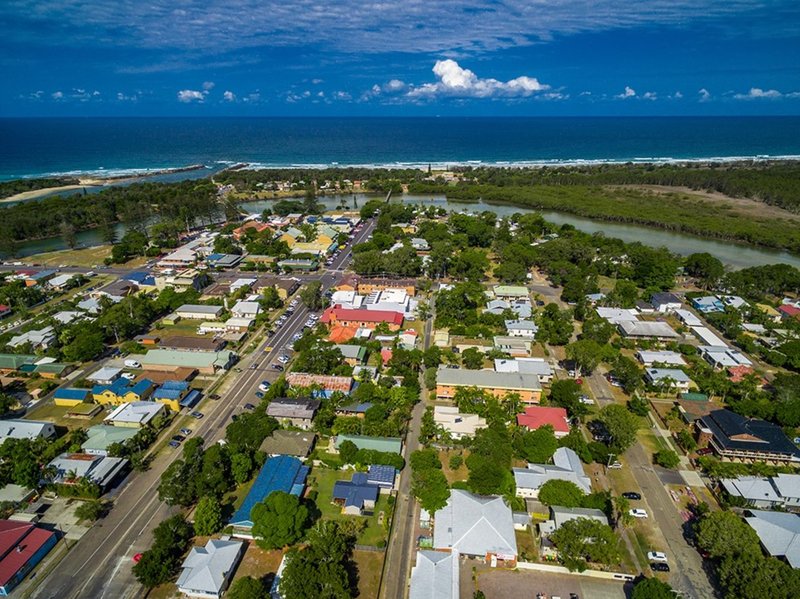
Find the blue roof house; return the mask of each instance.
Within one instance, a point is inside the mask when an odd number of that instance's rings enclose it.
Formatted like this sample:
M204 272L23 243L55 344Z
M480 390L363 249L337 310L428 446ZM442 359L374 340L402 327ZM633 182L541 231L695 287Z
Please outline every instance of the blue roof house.
M720 312L724 311L725 307L721 300L715 296L707 296L703 297L698 297L691 300L693 307L698 311L705 314L707 313Z
M332 497L334 503L338 505L342 506L342 513L349 515L370 515L374 509L380 491L379 486L368 483L368 475L365 473L354 473L352 477L351 481L340 480L335 482Z
M297 458L285 455L279 455L270 458L266 461L239 509L235 512L230 522L234 529L234 535L246 538L252 538L251 532L253 525L250 514L254 506L264 500L273 492L280 491L300 497L304 490L309 467L303 465Z

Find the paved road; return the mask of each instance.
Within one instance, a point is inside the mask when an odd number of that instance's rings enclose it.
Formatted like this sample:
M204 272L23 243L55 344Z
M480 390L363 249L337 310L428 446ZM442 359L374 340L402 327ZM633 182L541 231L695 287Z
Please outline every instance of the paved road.
M414 537L416 514L416 500L410 492L411 480L411 470L409 465L401 473L391 537L385 554L384 575L380 595L381 599L401 599L405 597L409 571L413 561L412 557L415 547ZM428 392L424 384L423 375L420 373L421 400L415 405L406 438L405 449L405 458L408 465L411 453L419 448L419 438L422 417L426 409ZM425 325L423 349L428 349L430 342L432 325L436 316L432 313Z
M671 571L669 581L673 588L681 592L686 599L705 599L717 596L716 592L703 567L703 560L699 554L686 540L683 535L684 521L649 456L641 444L637 442L625 454L627 465L641 490L649 515L654 518L668 546L666 550L670 558ZM598 372L587 378L590 387L601 407L614 401L610 386L606 379Z
M154 528L164 519L179 510L165 505L158 499L157 486L161 474L181 453L167 448L158 455L147 472L132 475L116 499L110 514L91 529L71 550L49 575L38 583L38 587L31 596L44 599L63 599L70 598L117 599L143 596L142 590L132 574L132 556L149 546ZM229 386L232 390L217 401L207 400L203 408L206 416L195 424L193 435L204 437L207 446L224 437L224 431L232 415L243 410L243 405L256 399L254 394L262 380L275 380L280 374L266 367L285 351L284 347L295 333L302 330L308 311L300 303L294 313L272 338L264 340L259 344L255 352L240 362L241 371ZM333 286L342 276L337 273L325 272L318 275L324 291ZM349 244L330 268L339 271L348 265L351 259ZM352 243L358 243L367 237L374 228L374 221L370 221L356 236ZM264 350L268 345L273 348L267 355ZM253 364L259 364L256 369L249 368Z

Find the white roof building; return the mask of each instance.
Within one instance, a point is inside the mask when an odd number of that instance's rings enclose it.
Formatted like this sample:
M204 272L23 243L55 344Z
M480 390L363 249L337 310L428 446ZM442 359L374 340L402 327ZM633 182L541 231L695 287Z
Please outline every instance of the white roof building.
M453 439L460 439L474 436L477 430L486 427L486 419L474 414L463 414L459 412L458 407L454 406L434 406L434 422L445 430L451 435Z
M526 468L512 468L516 484L516 493L518 497L529 498L536 498L542 485L550 480L564 480L574 483L585 493L591 493L591 478L586 475L579 457L573 450L562 446L553 454L553 464L528 464Z
M165 404L159 402L147 401L133 401L135 402L124 403L115 408L103 421L116 426L134 426L141 427L147 425L157 416L165 411Z
M598 509L590 508L571 508L559 506L550 506L550 519L540 524L540 532L544 535L549 535L558 530L563 524L572 520L581 519L588 519L597 521L608 526L609 522L604 512Z
M84 318L87 316L81 311L59 311L51 317L61 324L66 325L78 319Z
M47 349L51 343L55 340L56 336L55 332L52 326L47 326L41 329L28 331L12 337L7 343L8 346L15 348L30 342L31 347Z
M453 489L445 507L436 512L435 517L433 545L435 549L448 550L466 555L484 558L489 555L493 555L500 559L515 560L517 556L517 547L511 510L501 497L486 497L474 495L464 490Z
M672 351L652 351L642 350L637 352L636 357L644 366L650 366L656 363L678 366L685 366L686 363L680 353Z
M425 551L417 551L416 563L411 572L409 594L409 599L459 599L460 594L459 569L459 558L457 554L438 551Z
M15 419L11 420L0 420L0 445L8 438L19 439L34 439L43 438L47 439L55 436L56 432L53 423L44 421L37 421L21 419Z
M534 338L538 330L538 326L533 321L518 319L516 320L506 320L505 325L507 333L510 336Z
M230 309L234 317L247 318L251 318L255 319L259 313L260 309L259 303L254 301L239 301Z
M227 587L240 560L244 546L243 541L223 540L210 539L204 547L193 547L181 566L182 570L176 584L180 592L190 597L206 598L213 599L221 597L223 592Z
M120 376L122 369L114 367L103 367L86 377L87 380L99 384L110 384Z
M738 349L719 346L699 346L699 350L702 357L710 364L716 368L725 368L739 366L752 366L752 361Z
M670 381L675 388L687 391L692 382L690 378L683 370L670 368L647 368L644 375L646 382L657 386Z
M606 307L597 307L596 309L597 315L613 324L619 324L620 322L631 321L638 321L638 312L634 309L625 309Z
M698 326L703 326L703 322L695 314L690 311L686 309L676 309L674 311L678 319L684 324L691 327Z
M513 373L532 374L537 376L540 383L547 383L551 381L553 376L553 372L549 363L544 358L517 358L515 359L503 358L494 360L495 371L500 372Z
M50 462L48 466L54 466L56 474L52 482L59 483L72 484L81 478L86 478L97 484L104 490L125 467L128 462L127 459L81 453L63 453ZM74 478L70 477L74 474Z
M195 304L184 304L177 309L175 313L182 318L188 319L209 320L213 320L219 317L224 310L223 306Z
M692 326L691 328L693 333L706 345L710 346L727 347L726 343L706 327L700 326Z
M671 339L679 337L678 333L673 330L667 323L663 322L635 321L622 321L617 324L620 331L625 337Z
M793 568L800 568L800 515L791 513L755 510L751 510L750 515L745 517L745 521L754 529L767 553L774 557L783 558Z
M47 281L47 285L54 289L59 289L65 285L77 275L74 273L65 273L56 276L51 279Z
M758 476L741 476L737 478L721 479L720 484L729 495L742 498L752 507L767 509L784 506L786 501L777 487L773 478ZM797 481L800 482L800 475L783 475L796 477ZM798 495L797 499L800 500L800 484L798 484Z

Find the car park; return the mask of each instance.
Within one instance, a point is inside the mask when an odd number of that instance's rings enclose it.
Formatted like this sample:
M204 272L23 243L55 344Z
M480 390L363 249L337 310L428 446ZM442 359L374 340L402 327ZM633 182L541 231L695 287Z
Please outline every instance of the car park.
M647 513L644 509L638 508L634 508L628 511L629 515L630 515L635 518L648 518L648 514Z
M180 431L181 434L185 436L187 436L191 434L192 433L192 429L186 428L181 428Z
M198 411L194 411L190 413L190 416L196 419L200 419L204 417L204 413Z
M647 559L652 562L667 562L668 559L665 553L657 551L651 551L647 553Z
M625 498L631 500L641 500L641 494L637 492L624 492L620 495Z
M661 562L654 562L649 565L653 571L666 572L670 572L670 568L668 564Z

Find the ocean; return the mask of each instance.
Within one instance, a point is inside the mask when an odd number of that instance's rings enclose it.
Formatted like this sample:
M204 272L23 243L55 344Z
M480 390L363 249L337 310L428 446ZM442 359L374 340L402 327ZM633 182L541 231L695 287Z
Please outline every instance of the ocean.
M781 158L800 158L800 117L593 117L477 118L72 118L0 119L0 180L34 176L85 173L113 175L199 164L218 170L229 164L245 162L258 166L307 166L364 165L387 166L444 166L462 164L524 165L638 161L647 162Z

